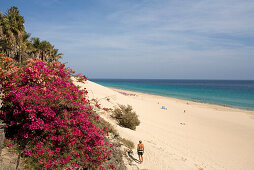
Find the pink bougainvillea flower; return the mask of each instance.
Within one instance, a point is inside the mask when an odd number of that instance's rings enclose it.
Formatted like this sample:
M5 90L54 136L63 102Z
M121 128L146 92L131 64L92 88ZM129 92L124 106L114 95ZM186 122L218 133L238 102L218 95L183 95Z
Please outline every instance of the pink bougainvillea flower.
M37 162L40 168L52 169L70 165L81 167L89 167L97 168L108 158L110 152L107 148L108 144L105 142L103 129L98 125L99 121L99 117L95 116L95 112L89 101L86 97L87 90L80 91L72 82L70 69L64 67L66 66L59 62L46 63L40 60L29 60L21 66L11 59L6 57L0 56L0 83L2 87L4 95L3 102L4 104L1 111L0 117L7 125L6 132L6 138L16 144L23 147L23 151L24 159L31 159ZM84 76L82 76L82 81L88 79Z

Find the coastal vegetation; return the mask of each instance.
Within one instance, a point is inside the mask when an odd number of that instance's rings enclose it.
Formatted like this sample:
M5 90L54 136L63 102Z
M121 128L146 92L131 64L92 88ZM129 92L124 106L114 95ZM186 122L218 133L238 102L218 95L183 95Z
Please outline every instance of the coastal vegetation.
M63 56L47 41L42 41L38 38L28 38L31 36L25 30L24 19L20 14L17 7L12 7L4 14L0 14L0 88L2 104L0 111L0 120L6 124L6 134L5 145L14 149L18 154L18 162L21 157L23 165L26 169L66 169L70 168L115 169L112 161L121 162L121 167L124 167L121 154L118 149L114 147L107 137L108 133L118 134L116 130L100 118L87 98L87 91L81 90L73 84L72 78L74 71L57 60ZM81 75L77 76L77 81L86 81L86 77ZM114 155L118 155L117 160L112 158Z
M47 41L42 41L38 38L34 37L30 38L31 35L25 31L25 19L21 16L17 7L12 7L4 14L0 13L0 99L1 103L0 110L0 122L5 123L5 146L18 154L16 168L17 169L21 161L20 168L31 169L83 169L87 168L94 169L126 169L123 156L127 149L128 151L134 148L134 143L121 137L115 128L108 122L98 115L100 111L111 112L111 108L102 108L96 99L90 101L87 97L87 91L82 89L73 83L73 78L79 82L83 82L87 80L86 76L80 74L76 75L74 71L58 61L63 55ZM120 125L133 129L140 123L135 112L133 112L131 106L120 106L123 111L116 116Z
M134 112L132 106L128 105L127 106L123 105L118 105L113 111L112 117L116 119L119 125L130 129L135 130L138 125L140 124L140 120L139 120L137 115L135 111Z
M118 131L111 125L111 124L101 117L100 118L100 122L102 127L105 132L110 133L114 135L120 136L119 135Z
M4 14L0 13L0 52L5 53L5 55L17 61L21 64L22 63L29 58L35 58L43 60L41 61L49 62L56 61L61 58L63 54L58 52L59 50L54 47L51 43L45 40L41 40L37 37L31 37L30 39L31 34L26 32L25 27L25 21L23 16L21 16L19 11L17 7L12 7Z
M73 83L71 79L71 74L67 68L61 62L53 62L47 63L40 60L29 60L21 66L12 59L1 54L0 61L0 81L3 94L4 94L0 117L7 125L6 132L6 139L15 145L18 152L25 160L25 166L29 168L46 168L51 169L73 167L85 167L98 168L110 155L110 147L109 143L105 141L103 129L100 124L99 118L94 112L92 107L86 97L86 91L79 90Z
M120 140L125 146L131 150L134 149L135 146L133 142L127 139L123 138L120 139Z

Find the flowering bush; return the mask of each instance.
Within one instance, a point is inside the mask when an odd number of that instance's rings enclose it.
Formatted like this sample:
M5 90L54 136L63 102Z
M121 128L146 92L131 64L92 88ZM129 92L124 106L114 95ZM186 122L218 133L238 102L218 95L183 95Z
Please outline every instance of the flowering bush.
M81 91L73 84L70 78L70 73L61 62L46 63L39 60L29 60L25 65L18 67L9 57L0 56L0 82L4 94L3 103L0 114L0 118L7 124L6 134L6 138L11 140L18 144L22 155L28 163L32 161L37 164L33 166L50 169L72 167L87 167L98 168L110 155L110 151L107 149L109 144L104 139L104 133L99 123L99 118L95 114L86 97L87 91Z
M2 53L0 53L0 78L1 82L0 83L2 84L6 84L10 83L10 82L12 75L16 73L17 71L17 67L18 69L17 65L18 63L11 58L7 57Z
M87 77L84 75L78 74L76 75L78 82L80 82L87 81Z

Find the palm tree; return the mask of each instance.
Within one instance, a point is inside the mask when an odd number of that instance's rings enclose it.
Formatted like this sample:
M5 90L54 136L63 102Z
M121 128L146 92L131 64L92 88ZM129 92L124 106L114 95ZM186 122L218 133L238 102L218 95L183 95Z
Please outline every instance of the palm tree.
M55 61L62 57L63 53L58 53L58 49L55 49L53 45L52 45L47 41L41 41L40 38L31 38L29 41L30 34L25 31L25 27L24 24L25 22L23 17L21 16L17 7L11 7L7 12L6 14L2 15L0 11L0 50L4 50L4 51L8 56L18 60L21 64L24 59L24 57L28 56L40 58L44 61Z
M58 53L59 49L55 49L53 46L53 52L51 56L50 57L49 61L56 61L60 59L61 58L62 60L63 53Z
M20 63L22 60L22 51L21 46L23 42L23 35L25 34L24 19L20 14L18 8L16 7L11 7L8 11L7 13L2 16L1 17L1 27L3 36L2 36L8 48L5 49L7 53L7 55L14 58L16 56L18 56L18 59Z
M29 33L25 32L23 35L22 43L21 46L22 56L25 57L29 55L27 54L31 55L34 48L33 49L33 45L32 43L29 39L29 37L32 35Z
M3 34L2 25L2 13L0 11L0 40L4 39L3 38Z
M49 60L51 55L53 51L53 47L49 42L44 40L45 41L40 41L40 38L36 37L37 38L31 38L33 49L33 53L35 54L36 58L40 58L44 61L48 61Z
M36 37L32 37L34 38L31 38L33 50L32 49L33 56L34 54L36 58L39 58L40 56L41 51L40 48L39 49L41 43L40 38Z
M5 43L4 36L2 26L2 14L0 11L0 49L1 51L4 50L5 45L6 47L6 41Z
M12 51L14 46L13 46L15 39L13 32L11 30L11 26L7 17L5 16L7 15L3 15L2 17L1 15L1 23L0 23L1 25L2 39L4 42L6 48L4 48L6 53L9 57L13 51Z
M41 57L42 61L47 61L48 59L48 57L52 49L52 45L47 41L44 40L43 42L42 40L39 46L39 50L40 49L42 53L41 52Z
M10 28L12 33L14 34L15 40L14 45L15 43L14 49L18 58L18 59L21 64L22 60L22 54L23 52L21 47L23 42L23 38L25 33L24 21L25 22L23 17L21 16L17 7L11 7L8 11L7 15L6 16L8 19L11 27Z

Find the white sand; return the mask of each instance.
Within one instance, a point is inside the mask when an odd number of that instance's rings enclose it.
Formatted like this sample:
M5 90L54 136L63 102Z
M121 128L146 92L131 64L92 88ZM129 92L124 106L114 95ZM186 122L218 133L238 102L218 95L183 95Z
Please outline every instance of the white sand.
M141 123L135 131L117 126L116 127L122 137L132 140L136 145L140 139L145 144L144 164L136 164L140 169L163 170L172 169L176 170L195 169L209 169L214 170L218 169L239 170L254 170L254 112L243 110L208 104L199 103L171 98L126 91L128 93L135 93L137 96L127 96L120 93L113 89L108 88L86 80L86 84L76 83L83 88L87 88L89 99L96 98L103 107L112 108L118 104L131 105L139 116ZM134 150L134 157L137 158L136 150ZM165 106L167 110L161 109L161 106ZM111 101L106 101L107 97ZM102 116L107 117L104 113Z

